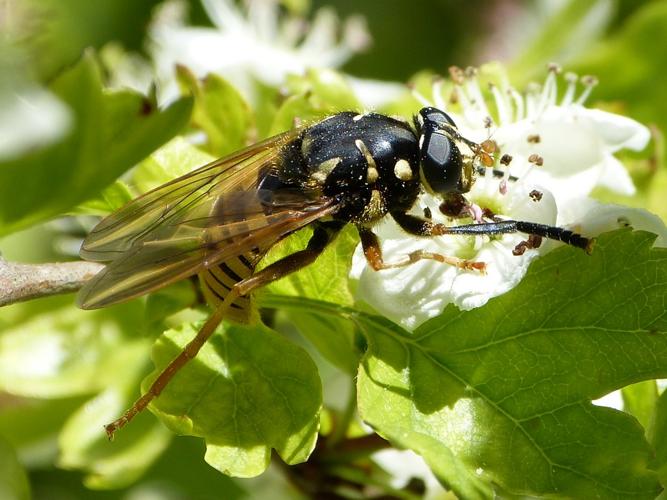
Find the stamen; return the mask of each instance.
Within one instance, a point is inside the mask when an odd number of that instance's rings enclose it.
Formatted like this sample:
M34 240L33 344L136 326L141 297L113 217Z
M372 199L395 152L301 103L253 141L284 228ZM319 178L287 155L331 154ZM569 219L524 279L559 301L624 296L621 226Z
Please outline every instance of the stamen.
M226 31L234 32L235 31L247 30L246 19L242 16L241 12L232 6L230 2L217 2L213 3L209 2L203 2L204 9L214 25Z
M487 115L483 120L484 128L488 130L491 129L494 123L492 117Z
M511 112L506 94L501 93L497 86L491 83L490 82L489 87L492 93L494 99L500 126L511 122Z
M452 79L453 83L457 85L462 86L465 81L465 75L462 69L457 66L450 66L448 70L449 70L450 78Z
M504 166L509 166L512 161L513 157L511 155L507 154L503 154L499 161L500 164Z
M525 100L526 108L526 118L530 118L535 117L538 113L538 100L541 95L541 88L539 84L535 82L528 83L526 90Z
M296 17L291 17L283 22L280 28L280 38L287 46L292 47L296 46L303 36L306 31L306 23L304 19Z
M432 88L433 98L436 108L443 110L447 107L442 96L443 79L439 77L435 77L433 81Z
M514 115L512 118L514 122L522 121L525 117L525 105L524 100L521 94L514 88L511 87L507 89L507 93L510 98L512 103L514 107Z
M469 97L467 92L465 88L461 86L457 86L457 95L465 120L471 123L477 123L483 119L476 111L474 103Z
M547 107L556 103L557 95L557 79L556 75L560 72L560 67L552 63L549 66L549 70L543 89L537 112L542 113Z
M569 72L565 74L565 78L567 85L566 91L561 104L565 106L571 105L575 97L576 89L576 85L578 80L578 76L573 72Z
M450 94L448 101L451 106L456 106L460 101L459 96L460 92L459 91L459 87L453 87Z
M539 166L543 166L544 161L542 157L540 155L536 154L532 154L527 158L530 163L535 165L539 167Z
M360 15L352 15L344 21L342 43L343 46L348 48L351 52L359 52L364 50L370 46L372 42L366 22L365 18Z
M482 117L491 116L487 106L480 87L476 68L472 67L468 67L465 73L467 78L464 86L468 93L473 104L477 109L477 111Z
M248 12L248 19L250 23L255 29L258 37L265 40L272 40L276 38L277 32L279 15L278 14L278 4L273 2L252 2L247 6Z
M583 105L591 93L593 88L598 84L598 80L596 77L588 75L589 76L583 76L581 80L585 88L584 90L577 100L575 104Z
M432 102L430 101L422 94L417 90L414 84L408 84L408 87L413 97L424 107L428 107L432 106Z
M529 197L535 202L538 202L542 200L543 196L543 192L534 189L529 193Z
M332 11L322 10L318 10L312 22L312 26L309 30L307 35L302 43L301 47L310 51L324 50L328 48L336 45L337 19Z

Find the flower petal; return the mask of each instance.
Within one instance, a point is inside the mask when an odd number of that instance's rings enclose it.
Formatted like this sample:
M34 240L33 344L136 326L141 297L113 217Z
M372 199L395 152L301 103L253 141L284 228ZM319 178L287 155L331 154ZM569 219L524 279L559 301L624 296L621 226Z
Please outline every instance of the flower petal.
M589 198L584 198L573 201L559 211L558 225L575 226L582 234L594 236L607 231L614 230L623 227L631 226L635 229L648 231L658 236L654 244L657 247L667 247L667 228L661 218L643 209L611 204L601 203Z
M363 255L358 249L353 266L359 279L357 297L366 302L379 312L410 330L415 328L425 321L440 314L448 304L453 304L465 311L482 306L492 298L508 291L518 284L525 274L531 261L538 256L541 250L528 250L521 256L514 256L512 251L516 245L528 237L521 234L511 234L491 238L487 237L449 236L422 238L406 235L393 221L388 220L375 229L382 243L385 262L393 262L416 250L423 250L487 263L486 273L467 271L434 261L421 261L401 268L375 271L368 266L363 267ZM470 200L484 207L490 207L497 213L510 218L552 224L556 222L556 201L548 191L521 181L510 184L506 196L498 193L498 179L483 177L478 180L470 194ZM425 195L420 204L429 206L436 222L445 220L438 212L438 201ZM529 194L536 189L543 195L539 201Z
M592 123L582 118L579 107L571 106L566 108L551 106L538 118L531 120L523 120L509 127L508 131L503 131L502 136L507 138L502 151L512 155L520 155L527 158L531 155L536 154L542 157L544 164L541 169L549 173L552 177L564 178L595 166L603 160L604 144Z
M624 165L620 161L610 154L607 154L601 166L601 173L598 184L614 192L628 196L635 194L636 189L630 176Z
M582 115L590 122L611 152L614 152L624 148L635 150L641 150L647 145L650 138L650 132L648 128L640 123L624 116L595 109L581 108Z

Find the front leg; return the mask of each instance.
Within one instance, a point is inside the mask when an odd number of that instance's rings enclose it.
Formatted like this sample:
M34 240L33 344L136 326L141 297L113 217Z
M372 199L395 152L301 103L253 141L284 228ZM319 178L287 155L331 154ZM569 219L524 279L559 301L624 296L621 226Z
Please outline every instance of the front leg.
M475 262L425 251L419 250L407 254L399 260L388 263L384 261L380 243L376 235L369 229L362 226L358 226L358 230L364 254L371 267L376 271L387 269L403 267L421 260L433 260L451 265L466 270L476 270L484 272L486 265L481 262Z
M590 254L596 239L590 239L567 229L532 222L497 219L493 222L462 225L458 226L448 226L405 213L393 212L391 214L395 221L408 233L420 236L463 235L495 235L517 233L517 232L559 241L584 250ZM517 252L521 253L521 249L517 247Z

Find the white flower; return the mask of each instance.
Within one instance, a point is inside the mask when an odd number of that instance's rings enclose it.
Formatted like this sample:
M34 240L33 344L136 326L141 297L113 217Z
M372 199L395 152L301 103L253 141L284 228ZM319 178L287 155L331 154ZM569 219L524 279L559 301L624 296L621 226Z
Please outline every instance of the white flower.
M566 204L570 198L588 195L598 185L624 195L631 195L636 191L625 167L612 155L623 148L642 150L650 140L650 132L645 126L629 118L595 109L587 109L583 105L597 81L590 77L581 78L585 90L577 97L577 76L571 73L565 75L567 86L562 98L558 100L558 68L552 65L544 86L531 85L526 94L522 95L505 83L491 87L494 108L497 112L497 121L488 130L482 126L491 116L490 108L481 91L475 71L453 72L458 82L456 94L462 105L462 114L452 114L458 126L471 139L481 141L487 138L489 133L500 146L501 151L512 156L510 171L515 176L528 177L535 182L548 187L556 197L559 204ZM542 159L543 165L536 169L528 159L534 154ZM434 93L436 107L445 106L439 93Z
M365 265L365 260L360 250L355 254L354 268L359 281L357 295L387 317L409 329L414 329L429 318L439 315L449 303L456 304L460 309L467 310L482 306L491 298L505 293L518 284L525 274L531 261L550 246L545 243L538 249L529 249L521 256L513 256L513 249L528 236L514 233L493 238L455 235L429 238L410 237L388 218L375 229L380 238L385 261L392 262L413 251L421 250L487 263L486 273L467 271L431 260L425 260L400 268L376 271ZM467 197L469 201L480 206L491 208L495 213L514 220L525 220L550 225L557 224L557 209L555 200L551 193L542 187L519 180L509 184L505 195L499 194L499 180L489 175L478 179ZM422 216L424 207L429 207L434 221L452 224L439 211L439 201L425 194L412 212ZM534 190L539 194L530 196Z
M613 204L601 203L593 199L584 197L584 198L575 199L570 203L559 210L558 219L558 225L575 226L583 233L594 235L624 227L631 227L635 230L644 230L657 235L654 247L667 248L667 227L660 217L645 210Z
M593 82L589 80L587 90L575 100L575 79L569 76L567 89L561 103L556 103L556 71L551 71L541 92L532 92L524 97L509 88L503 96L498 86L492 90L498 115L498 125L489 127L490 115L474 73L455 73L459 85L456 89L461 113L450 113L464 136L479 142L491 137L498 145L501 153L513 157L501 180L488 173L478 179L466 197L471 204L471 214L479 213L479 207L490 209L496 215L504 218L570 228L590 236L625 225L648 230L660 235L656 244L664 245L667 240L667 231L661 219L644 211L600 204L586 198L594 186L604 185L626 194L634 188L627 173L612 153L623 147L641 148L648 140L648 131L641 125L629 119L595 110L587 110L582 105ZM401 268L376 271L367 266L360 250L355 255L352 275L359 279L358 297L389 318L409 329L414 329L429 318L439 315L449 303L466 310L482 306L490 299L510 290L522 280L531 261L559 244L545 240L539 248L528 248L521 256L514 255L513 250L529 237L522 234L477 237L451 236L421 238L408 235L390 219L374 228L382 243L385 262L397 261L416 249L486 263L486 273L464 270L434 261L423 261ZM439 211L439 200L424 194L412 213L419 216L427 206L434 220L449 225L471 223L472 219L448 220ZM450 111L436 91L435 106ZM424 105L432 104L420 97Z
M221 74L250 96L253 88L252 80L257 79L271 86L282 84L287 74L302 74L306 69L338 67L369 42L362 17L350 17L340 28L338 19L330 8L319 9L310 23L303 18L281 15L278 0L255 0L247 2L247 9L241 9L233 0L201 0L214 28L185 26L178 8L181 4L168 2L169 13L163 13L151 32L153 43L149 50L156 68L161 102L179 95L173 74L175 64L184 64L200 78L211 72Z
M422 498L428 499L445 498L446 492L426 463L420 456L409 450L385 449L373 454L373 459L386 471L391 475L391 487L398 489L404 488L412 479L417 478L422 480L426 489Z
M343 64L355 53L363 49L370 41L363 17L353 16L344 21L342 26L331 8L325 8L318 10L312 22L299 17L281 15L278 0L247 0L247 9L242 9L230 0L202 0L205 8L214 24L215 28L189 27L185 24L186 4L179 0L165 1L158 9L150 28L150 42L147 50L152 58L150 63L139 55L125 52L120 46L109 44L101 51L102 57L110 71L110 86L117 88L131 88L148 95L155 83L159 103L168 103L179 97L180 93L175 76L175 65L180 64L186 66L200 78L210 73L220 74L234 84L250 102L255 102L256 80L272 86L283 84L289 74L303 74L309 69L335 68ZM344 76L364 108L373 109L395 100L405 93L405 85L394 82L364 79Z

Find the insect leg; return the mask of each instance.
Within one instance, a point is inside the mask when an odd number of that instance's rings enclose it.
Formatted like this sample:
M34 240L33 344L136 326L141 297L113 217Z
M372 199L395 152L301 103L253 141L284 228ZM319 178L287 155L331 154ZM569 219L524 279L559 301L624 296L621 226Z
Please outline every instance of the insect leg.
M514 233L519 232L559 241L583 249L589 254L592 250L595 240L584 237L577 233L563 228L524 221L506 220L498 220L494 222L453 226L435 223L409 214L401 213L392 213L392 216L401 227L409 233L421 236L433 236L454 234L467 235L493 235Z
M159 395L178 371L190 360L194 358L219 325L231 305L239 296L243 296L258 288L303 268L315 261L344 225L336 222L317 224L306 249L291 254L257 272L234 285L218 308L217 307L197 334L160 374L145 393L119 418L104 427L109 439L113 438L114 433L128 423L133 417L146 408L151 401Z
M113 439L114 433L128 423L133 417L146 408L151 401L159 395L173 377L189 360L194 358L204 344L213 333L222 320L231 303L240 295L233 288L218 308L214 310L197 334L160 374L145 393L119 418L109 424L105 425L105 430L109 439Z
M466 260L440 254L418 250L405 255L402 259L390 263L384 262L380 243L376 235L369 229L361 227L358 228L364 254L368 262L374 270L378 271L384 269L403 267L421 260L429 259L455 266L462 269L485 271L485 263Z
M340 230L344 227L345 223L335 221L317 224L309 241L306 249L291 254L255 273L250 277L239 282L234 288L238 290L239 295L243 296L255 289L268 284L303 268L314 262L317 258L333 240Z

